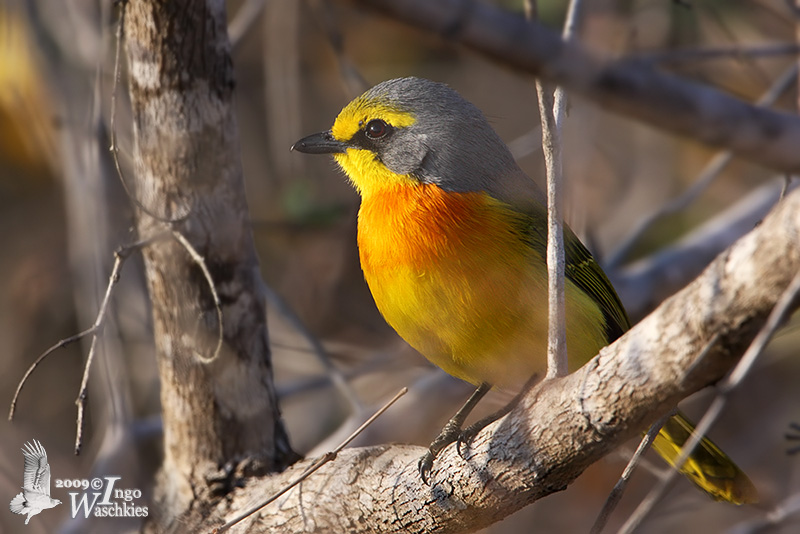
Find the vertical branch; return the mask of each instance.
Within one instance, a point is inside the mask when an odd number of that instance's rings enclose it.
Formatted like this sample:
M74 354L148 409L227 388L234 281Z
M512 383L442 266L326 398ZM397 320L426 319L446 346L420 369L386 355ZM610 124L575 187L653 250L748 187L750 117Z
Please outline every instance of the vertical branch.
M541 81L537 79L536 85L542 128L542 143L547 175L548 225L547 258L548 280L548 319L547 378L565 376L568 372L568 359L566 343L565 286L564 276L565 268L565 257L563 223L563 199L562 188L563 176L561 146L561 130L566 108L566 94L562 88L556 88L554 97ZM565 40L571 38L576 31L580 0L571 0L563 32ZM536 19L536 8L533 0L526 0L525 5L526 17L530 20Z
M578 27L578 19L582 4L582 0L570 0L567 14L563 29L562 36L565 41L571 41L575 38ZM560 134L564 118L566 114L567 100L566 92L562 86L558 86L555 91L553 112L557 131Z
M547 262L548 278L548 317L547 378L554 378L568 374L568 365L566 341L566 327L564 287L565 259L563 236L562 209L562 167L560 133L553 114L554 99L542 82L537 79L536 84L543 133L542 142L547 174L548 226Z

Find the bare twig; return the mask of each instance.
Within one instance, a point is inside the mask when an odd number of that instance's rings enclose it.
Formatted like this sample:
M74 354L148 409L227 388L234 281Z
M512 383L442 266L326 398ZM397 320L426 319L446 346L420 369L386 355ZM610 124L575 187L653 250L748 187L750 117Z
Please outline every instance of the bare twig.
M800 272L798 272L776 303L767 320L734 369L717 387L717 394L674 463L674 468L659 483L639 506L623 526L620 533L629 534L638 527L675 480L676 475L692 452L716 421L727 403L729 396L742 382L776 331L785 320L788 313L794 306L800 290Z
M207 364L216 360L220 353L224 339L224 330L222 309L220 300L212 277L207 267L205 260L179 231L173 230L171 233L178 243L181 244L193 260L201 270L205 278L213 299L217 315L218 329L218 336L217 343L212 357L207 357L198 351L194 351L194 356L203 363Z
M800 50L800 44L782 43L780 44L752 45L742 48L735 46L728 46L682 49L634 54L633 59L668 65L680 63L725 59L732 57L738 57L761 58L797 54Z
M330 380L342 396L346 399L353 413L360 413L363 408L357 396L342 373L333 364L329 355L317 337L312 334L287 302L269 286L265 282L262 287L267 299L267 302L273 306L307 342L311 347L311 351L323 366Z
M253 26L255 22L263 11L266 0L246 0L237 11L228 26L228 33L232 49L234 49L241 43L242 39Z
M590 531L590 534L600 534L606 525L611 514L619 502L626 488L632 474L643 458L645 453L650 447L663 426L669 418L673 415L674 411L659 419L651 426L643 437L634 453L625 468L618 481L612 489L603 507Z
M41 354L31 365L23 376L17 387L11 403L8 417L8 421L12 421L15 414L17 401L23 387L32 373L42 361L56 350L62 348L91 334L96 330L96 324L88 329L67 338L61 340Z
M83 421L88 385L89 372L96 352L97 342L102 331L107 317L108 305L114 288L119 281L121 268L132 252L140 249L159 239L163 238L165 234L161 234L120 248L114 253L115 259L103 299L97 314L94 324L88 329L60 341L41 354L28 369L19 383L12 400L9 412L9 420L13 419L19 395L23 387L36 368L43 360L57 349L90 335L93 337L85 365L80 388L76 401L77 409L77 425L75 447L75 455L79 454L82 443Z
M370 85L344 50L344 39L336 19L331 3L326 1L313 0L310 4L312 9L324 31L338 64L340 78L346 91L350 98L354 98L368 89Z
M398 400L408 392L408 387L403 387L397 394L346 438L342 443L333 450L320 457L310 465L295 479L265 501L241 515L213 530L214 534L225 532L233 526L261 509L271 503L294 487L298 485L328 462L333 461L342 450Z
M548 319L547 378L554 378L568 374L568 359L566 343L565 284L564 278L565 260L562 214L563 210L562 189L563 176L561 148L561 129L566 107L566 96L563 89L556 88L554 97L549 94L549 89L537 78L536 85L542 129L542 143L547 175L548 223L547 256L548 282ZM580 0L571 0L562 36L567 40L573 37L575 32L580 4ZM536 9L533 0L525 0L526 18L533 21L536 17Z
M792 516L800 513L800 493L795 493L782 501L771 510L766 513L761 517L743 522L735 526L728 530L728 534L756 534L762 532L774 532L774 527L778 526Z
M733 159L734 153L729 150L717 152L703 169L692 185L681 195L664 204L656 211L649 214L636 223L633 230L612 253L608 255L605 265L609 270L618 267L641 237L657 222L667 216L685 209L705 191L708 187L721 173ZM763 107L770 106L794 83L798 73L798 63L793 63L756 102L756 106Z
M568 365L566 345L564 280L565 262L563 235L561 186L562 176L560 135L553 116L553 98L541 81L537 79L536 84L542 128L542 143L546 166L548 209L548 235L547 258L548 280L548 322L547 369L546 379L564 376L568 373Z
M547 191L548 201L548 245L547 252L549 301L548 364L548 377L565 376L568 372L568 356L566 342L565 279L565 249L563 227L563 160L561 150L561 133L567 105L567 96L563 86L557 86L554 93L553 112L553 128L550 133L543 120L543 137L552 137L547 144L553 147L552 162L545 155L545 161L548 167L552 166L552 180L548 171ZM567 41L574 40L577 30L578 18L581 6L581 0L570 0L562 36Z

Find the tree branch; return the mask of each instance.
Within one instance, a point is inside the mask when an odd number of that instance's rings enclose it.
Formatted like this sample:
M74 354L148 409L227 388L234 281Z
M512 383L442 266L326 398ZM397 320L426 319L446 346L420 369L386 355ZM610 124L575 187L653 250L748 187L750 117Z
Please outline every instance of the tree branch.
M487 56L498 62L557 83L609 110L661 129L715 146L726 147L738 155L771 168L792 172L800 172L800 119L793 115L759 108L713 88L656 70L649 62L632 59L607 62L589 53L578 44L564 42L558 34L535 23L528 23L520 16L486 4L469 0L358 0L358 4L421 29L435 33Z
M414 446L397 445L345 450L331 463L242 528L246 532L463 532L480 529L551 493L564 489L588 466L638 432L690 394L720 379L736 362L765 321L776 302L800 268L800 192L793 192L755 229L718 257L699 277L576 373L540 384L509 415L482 431L461 459L452 446L445 449L434 466L431 487L421 484L416 463L424 449ZM305 461L278 475L253 480L220 503L212 516L230 518L294 477L311 462Z

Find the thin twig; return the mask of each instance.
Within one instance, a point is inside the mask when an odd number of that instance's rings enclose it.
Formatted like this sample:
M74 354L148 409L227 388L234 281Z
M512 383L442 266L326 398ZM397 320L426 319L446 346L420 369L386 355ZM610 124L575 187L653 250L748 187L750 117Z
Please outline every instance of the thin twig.
M778 526L792 516L796 514L800 513L800 493L795 493L782 501L771 510L765 513L763 517L752 519L741 523L729 529L726 534L756 534L762 532L774 532L774 527Z
M547 371L546 378L554 378L567 375L568 371L565 324L566 320L564 288L565 258L563 236L563 226L561 217L562 207L562 194L561 190L562 172L560 133L557 128L553 112L554 101L548 90L538 79L536 83L542 127L542 142L547 175L548 223L547 265L548 275L548 320Z
M365 91L370 85L344 50L344 37L341 31L332 6L330 2L315 0L310 3L313 13L322 27L329 44L335 56L338 66L340 80L350 98L354 98Z
M114 252L115 259L103 299L97 314L94 324L88 329L60 341L48 349L38 357L28 369L19 383L12 400L9 412L9 421L13 420L19 395L23 387L33 372L43 360L57 349L64 347L87 336L92 335L92 340L85 365L80 388L76 401L77 411L75 454L79 454L82 445L83 423L85 406L87 395L89 372L95 355L98 339L103 329L107 315L108 305L114 288L119 281L121 268L132 252L140 249L159 239L163 238L165 234L160 234L133 244L121 247Z
M74 452L76 456L80 454L83 438L83 426L85 407L86 401L88 397L88 386L89 374L96 350L97 342L99 337L102 332L102 326L103 321L93 329L92 340L85 364L78 396L75 401L77 408L76 433ZM101 305L101 314L105 315L105 305L110 294L110 289L118 282L118 266L122 266L118 255L115 260L115 264L112 273L112 277L109 283L103 305Z
M390 407L400 398L408 392L408 387L403 387L396 395L361 425L338 446L333 450L320 457L302 472L301 475L262 503L212 531L214 534L218 534L226 531L236 524L274 501L294 487L299 484L324 465L335 459L341 451Z
M12 421L15 414L16 407L19 396L23 387L32 373L44 359L58 349L62 348L91 334L95 331L96 326L93 326L88 329L67 338L61 340L49 348L34 361L23 376L18 385L12 400L9 411L8 420Z
M223 315L220 300L212 277L207 267L205 260L181 233L173 229L172 234L178 243L181 244L201 270L207 283L213 299L217 315L218 329L218 336L217 345L212 356L210 358L195 350L193 355L203 363L207 364L216 360L220 353L223 345L224 337Z
M705 191L708 187L722 172L733 159L733 151L725 150L716 153L703 169L695 181L684 193L661 206L658 210L645 216L636 223L633 230L607 258L605 262L606 268L610 270L617 268L644 234L657 222L667 216L685 209ZM799 68L797 63L793 63L756 102L757 106L764 107L772 105L794 82L798 74Z
M243 38L253 26L255 22L262 12L267 0L246 0L236 12L228 27L228 33L232 49L235 49L241 43Z
M41 362L56 350L64 347L89 335L97 333L103 326L107 304L113 287L119 279L119 272L124 262L133 250L142 248L159 239L164 238L162 234L120 248L114 252L115 261L103 301L94 323L91 327L79 333L61 340L49 348L34 361L23 376L17 387L10 406L8 420L12 421L15 414L16 407L20 393L28 379Z
M715 422L727 403L729 396L742 382L778 328L782 325L800 292L800 272L798 272L776 303L766 322L752 342L733 371L717 387L717 394L712 403L696 427L690 438L683 447L680 454L674 463L674 467L653 489L648 496L637 508L619 532L629 534L635 530L652 510L655 505L669 488L687 459Z
M672 64L693 61L700 61L746 57L753 58L769 57L796 54L800 51L800 44L769 44L767 45L755 45L744 48L733 46L681 49L668 51L652 52L634 54L631 59L663 64Z
M87 357L78 396L75 402L77 407L76 436L74 451L79 456L82 445L84 414L88 388L89 373L94 357L99 336L102 332L107 314L108 305L113 289L119 281L119 274L124 263L134 250L138 250L165 236L165 234L160 234L131 245L121 247L114 252L115 260L103 300L99 309L95 323L91 329L92 341Z
M265 282L262 287L268 301L290 324L307 342L312 347L312 352L323 366L331 381L339 392L346 400L350 406L352 413L360 413L363 408L356 394L350 386L343 374L333 364L329 355L318 338L311 333L300 318L286 301L270 287Z
M548 245L547 252L549 296L548 377L565 376L568 372L568 357L566 341L565 267L565 250L563 224L563 166L561 134L567 106L567 95L563 87L557 86L554 93L553 112L553 128L551 132L543 125L543 137L553 136L549 143L552 148L552 180L549 171L547 184L548 206ZM565 41L574 40L577 32L579 14L581 10L581 0L570 0L562 34ZM550 166L545 155L545 162Z
M154 213L143 205L128 186L119 158L119 147L117 141L116 130L117 91L121 77L121 49L124 33L124 22L127 4L127 0L118 1L120 13L116 35L115 57L113 79L109 128L110 132L110 150L115 167L122 186L127 196L135 206L155 220L169 224L179 222L187 218L191 210L187 208L186 213L173 218L168 218Z
M673 415L674 411L659 419L654 423L643 437L634 453L625 468L618 481L612 489L603 507L590 531L590 534L600 534L606 525L611 514L621 499L633 472L639 464L643 458L645 453L650 447L663 426L669 418Z
M565 257L563 236L562 199L562 184L563 180L561 146L561 129L566 107L566 95L562 89L555 89L555 96L551 96L541 81L537 79L536 85L542 129L542 145L547 175L548 225L547 254L548 286L548 319L547 378L565 376L568 372L568 365L566 341L565 284L564 278L565 266ZM580 0L571 0L563 32L565 40L571 39L575 34L580 4ZM533 0L526 0L525 5L526 17L530 20L536 19L536 7Z

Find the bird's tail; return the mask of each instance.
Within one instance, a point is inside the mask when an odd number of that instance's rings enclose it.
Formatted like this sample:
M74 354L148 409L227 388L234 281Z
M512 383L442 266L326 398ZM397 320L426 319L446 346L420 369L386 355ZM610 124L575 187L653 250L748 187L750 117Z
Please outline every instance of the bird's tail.
M730 502L734 504L748 504L759 502L756 489L745 473L718 447L709 438L703 438L679 471L715 500ZM689 439L695 427L682 413L678 413L667 421L654 441L653 448L668 462L674 466L683 446Z
M25 500L24 493L20 493L14 497L11 501L9 507L12 512L19 514L24 514Z

